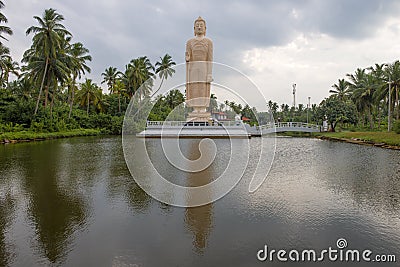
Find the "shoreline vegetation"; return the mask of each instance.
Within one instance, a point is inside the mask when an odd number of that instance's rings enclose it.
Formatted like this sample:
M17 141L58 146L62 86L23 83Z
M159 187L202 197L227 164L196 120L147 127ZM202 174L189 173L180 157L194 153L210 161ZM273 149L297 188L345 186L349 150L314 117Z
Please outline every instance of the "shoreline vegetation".
M28 131L12 132L7 132L0 134L0 144L8 144L26 142L37 141L41 141L53 139L65 138L83 136L94 136L102 134L101 130L95 129L74 129L72 130L63 131L57 132L46 132L40 133Z
M336 141L349 143L354 144L372 146L379 147L387 149L400 150L400 137L398 133L392 132L381 132L359 131L345 131L341 132L321 132L313 133L297 132L293 132L277 133L277 136L286 137L314 138L330 141Z
M31 44L24 53L19 63L11 57L11 52L4 42L0 42L0 143L7 143L68 137L105 134L121 135L124 116L130 102L134 103L130 107L131 112L140 110L140 104L149 100L152 105L147 121L164 121L177 108L185 102L185 94L175 88L164 95L154 95L153 83L157 77L161 80L161 84L175 73L173 59L167 53L154 63L146 56L141 56L131 59L123 71L109 65L101 75L102 82L109 92L103 92L103 87L84 76L92 71L88 64L92 59L89 49L75 40L63 24L64 17L53 8L45 10L42 16L34 16L33 25L26 29L26 34L31 40ZM252 125L261 125L269 122L271 115L279 122L308 122L320 125L325 121L332 133L308 134L312 137L392 148L400 146L400 61L397 60L390 64L375 64L367 68L359 68L353 73L349 73L332 85L329 96L319 103L312 103L309 96L307 106L301 103L297 105L279 104L270 100L267 103L270 112L259 111L245 103L237 103L227 100L218 100L216 94L211 94L208 112L221 114L227 119L234 119L236 114L240 114L243 120ZM12 35L12 29L6 26L7 20L2 11L4 3L0 0L0 36L4 41ZM308 136L303 133L286 133L285 136ZM385 134L381 129L392 129ZM135 95L136 101L130 101ZM184 119L180 116L177 120Z
M325 140L346 142L349 143L363 145L374 146L389 149L400 150L400 137L398 133L392 132L327 132L323 133L316 133L312 135L319 139Z

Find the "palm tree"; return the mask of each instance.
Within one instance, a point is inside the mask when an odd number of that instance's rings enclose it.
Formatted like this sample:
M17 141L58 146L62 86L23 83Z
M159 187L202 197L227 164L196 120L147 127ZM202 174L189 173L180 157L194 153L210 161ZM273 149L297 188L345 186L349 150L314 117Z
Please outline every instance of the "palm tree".
M363 77L359 76L360 80L357 80L359 83L355 85L353 83L354 88L352 98L353 96L353 101L356 105L359 111L363 113L367 113L369 121L370 127L372 130L374 127L374 123L372 115L374 106L374 95L378 86L373 75L369 73L368 74L364 72Z
M338 99L343 100L345 100L349 94L349 83L343 79L338 79L338 83L332 85L332 88L335 88L328 91L331 93L337 95Z
M11 61L10 50L6 47L4 45L0 44L0 68L1 72L0 77L0 84L4 86L5 85L5 81L4 76L6 75L8 62L10 62Z
M7 40L3 35L4 34L12 35L13 33L10 27L2 25L0 25L0 39ZM7 23L8 21L8 20L5 15L1 12L0 13L0 23ZM3 1L0 1L0 9L4 8L5 5L4 5ZM0 45L2 44L0 41Z
M105 95L103 95L102 90L100 87L98 87L96 92L96 96L93 103L98 111L101 113L104 113L109 105L109 104Z
M126 67L125 73L122 78L128 93L131 97L138 92L139 101L144 97L149 95L152 87L153 81L152 77L154 76L154 68L147 57L143 56L132 60Z
M118 95L118 112L120 115L121 111L121 93L127 92L126 91L125 86L121 79L117 79L113 87L113 93L117 93Z
M81 89L77 92L77 97L80 101L81 106L86 106L87 115L89 115L89 107L91 100L94 104L98 100L100 96L99 93L99 87L89 79L86 78L84 82L80 85Z
M72 36L61 23L65 18L53 9L48 9L44 11L43 18L36 16L34 16L40 26L32 26L27 29L26 35L33 33L34 35L32 39L33 43L31 48L27 54L24 53L25 61L30 62L37 60L41 60L43 64L35 64L36 66L35 71L40 71L42 80L40 86L38 98L37 100L34 114L37 113L39 103L45 80L48 78L48 82L50 81L48 74L49 65L53 62L53 66L58 65L60 62L56 62L57 54L62 48L65 37ZM46 87L45 98L45 108L47 103L49 87ZM41 66L41 68L37 67Z
M110 92L114 93L114 86L117 80L119 75L121 74L123 74L116 69L118 68L112 67L111 66L105 70L101 75L104 76L103 81L100 83L106 83Z
M399 97L400 77L400 60L399 62L398 60L393 63L388 65L386 69L386 74L388 79L389 77L391 84L391 88L392 88L391 92L392 100L391 99L392 105L392 109L393 111L396 106L396 119L398 120L400 116L400 108ZM387 93L388 95L388 90Z
M160 57L160 59L161 61L156 62L155 67L156 65L156 68L155 73L158 74L160 79L162 79L159 88L153 94L153 95L157 92L158 92L161 87L164 80L165 79L166 80L169 76L172 77L172 74L175 73L175 70L171 67L177 64L174 62L169 54L165 54L164 57Z
M73 44L68 47L68 51L69 57L72 80L73 84L75 84L77 78L81 79L81 74L85 74L86 70L89 74L91 70L90 68L86 63L86 61L91 61L92 57L88 54L89 50L88 49L84 47L82 43L78 42ZM69 113L69 119L71 116L73 103L74 103L75 90L71 90L70 108Z

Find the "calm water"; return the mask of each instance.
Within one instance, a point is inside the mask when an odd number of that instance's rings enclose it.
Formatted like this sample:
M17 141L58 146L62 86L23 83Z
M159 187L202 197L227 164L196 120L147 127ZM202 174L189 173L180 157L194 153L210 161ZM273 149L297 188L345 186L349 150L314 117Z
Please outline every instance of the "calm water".
M379 264L379 266L399 266L400 254L400 152L371 147L309 139L291 138L278 138L276 157L269 177L254 195L247 192L250 178L247 174L232 192L215 203L197 208L178 208L165 205L151 198L139 188L131 177L124 160L120 137L104 138L86 137L31 143L0 146L0 266L39 266L43 265L86 266L285 266L284 263L258 262L256 254L265 244L274 249L311 249L322 250L330 246L335 247L337 238L345 238L352 249L368 249L380 254L397 254L397 264ZM166 168L166 161L160 156L157 168ZM224 164L212 167L211 172L220 172ZM250 140L252 146L258 146L260 139L255 138ZM220 147L225 147L222 140L216 140ZM156 153L157 144L149 144ZM294 266L310 266L310 263L302 263ZM206 173L197 179L208 179ZM347 266L351 263L339 263L338 266ZM181 176L172 172L171 177ZM326 261L325 265L337 266Z

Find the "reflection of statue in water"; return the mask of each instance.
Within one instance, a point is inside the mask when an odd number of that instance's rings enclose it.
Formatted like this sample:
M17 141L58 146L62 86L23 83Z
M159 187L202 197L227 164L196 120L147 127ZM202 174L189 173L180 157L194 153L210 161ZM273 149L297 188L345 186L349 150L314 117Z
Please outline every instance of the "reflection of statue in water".
M209 237L214 226L213 223L213 204L208 204L203 206L186 208L185 213L185 222L188 228L193 233L193 239L194 251L199 254L203 254L208 244ZM213 172L213 167L209 165L209 167L199 172L191 173L191 172L187 174L187 182L186 186L191 187L197 187L206 185L212 182ZM186 147L189 152L188 154L190 158L199 158L201 155L199 149L198 150L200 140L190 140ZM190 206L192 201L199 202L195 195L189 195L186 203ZM208 192L200 197L205 197L211 200L212 196L211 197L212 192ZM205 146L204 154L209 153L209 147ZM197 165L192 167L197 169Z
M186 46L186 54L185 52L187 82L186 85L186 105L193 108L193 112L189 114L188 121L208 121L211 114L205 111L209 105L210 99L210 84L212 80L213 43L209 38L205 37L206 29L206 25L205 20L200 17L195 20L194 29L195 37L187 41Z

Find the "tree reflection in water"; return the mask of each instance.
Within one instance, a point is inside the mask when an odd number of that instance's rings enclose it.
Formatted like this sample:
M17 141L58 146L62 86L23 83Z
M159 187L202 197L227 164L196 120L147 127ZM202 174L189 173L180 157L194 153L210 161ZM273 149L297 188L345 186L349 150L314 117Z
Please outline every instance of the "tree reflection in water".
M15 208L15 200L12 196L10 192L5 190L5 189L0 182L0 190L1 194L0 197L0 266L8 266L12 259L12 254L9 247L6 236Z
M55 144L33 146L29 146L30 150L26 150L32 160L25 166L25 179L23 185L24 191L26 191L28 199L28 216L32 224L36 230L36 238L39 244L39 249L51 263L62 263L71 249L74 237L74 232L83 228L87 220L87 208L84 201L84 197L80 193L77 171L83 168L87 162L75 156L80 153L76 151L70 151L59 142ZM86 176L81 178L84 179L89 176L94 176L96 174L86 168Z

